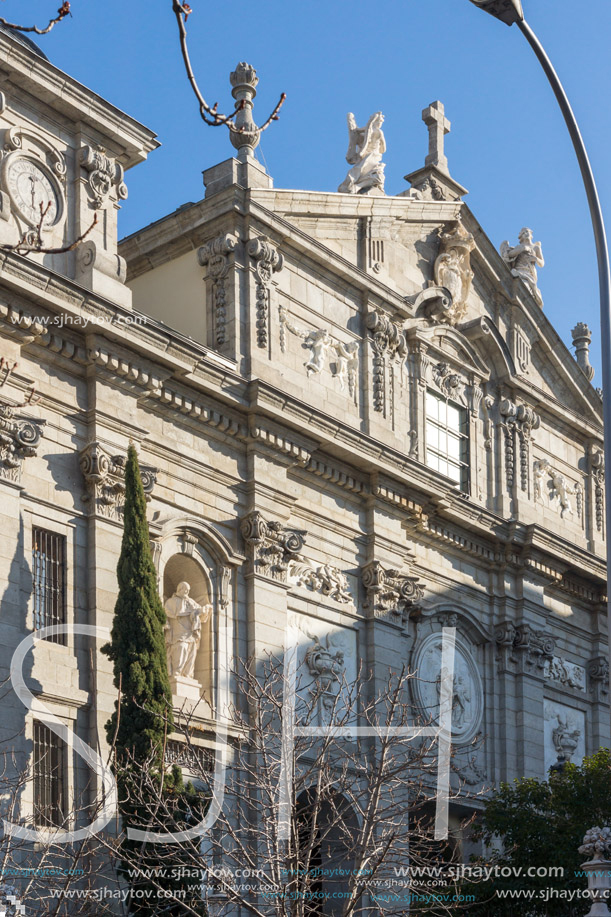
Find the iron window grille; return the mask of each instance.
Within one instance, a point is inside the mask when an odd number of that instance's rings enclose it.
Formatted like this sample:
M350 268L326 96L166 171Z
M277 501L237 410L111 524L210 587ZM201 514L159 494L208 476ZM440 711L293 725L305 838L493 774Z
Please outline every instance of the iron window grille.
M56 625L66 624L66 536L34 526L32 536L32 567L34 606L34 629ZM52 635L46 639L66 646L66 635Z
M65 808L66 790L65 786L66 746L62 739L55 735L45 724L35 720L33 724L33 739L34 821L37 826L49 826L54 827L63 826L65 819Z

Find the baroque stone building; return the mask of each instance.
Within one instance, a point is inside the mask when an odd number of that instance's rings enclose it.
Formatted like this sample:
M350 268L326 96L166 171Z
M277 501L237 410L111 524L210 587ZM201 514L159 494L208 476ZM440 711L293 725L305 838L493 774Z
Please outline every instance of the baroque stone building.
M92 227L74 250L23 255L5 247L0 253L1 635L3 671L23 638L46 624L68 625L66 634L35 642L22 663L26 680L39 700L84 741L97 748L115 701L109 661L72 627L112 623L122 525L123 472L128 442L137 443L150 507L151 544L165 602L187 581L193 601L207 609L193 664L172 679L177 704L217 691L221 628L229 629L231 653L240 656L283 650L289 628L313 681L321 676L320 653L328 653L349 677L361 660L382 681L390 667L411 666L424 676L413 698L425 712L434 709L442 626L458 629L454 707L455 776L473 788L522 775L542 777L557 760L577 760L609 742L608 667L606 663L604 485L600 394L592 387L586 326L575 328L575 360L543 312L534 269L543 259L530 234L498 252L463 199L467 192L450 175L442 143L449 126L439 102L424 111L431 141L424 167L407 176L410 188L398 196L384 195L381 118L360 130L351 119L351 171L341 193L278 190L252 153L257 136L246 133L234 156L204 172L205 198L181 208L117 244L117 211L128 196L123 174L157 147L154 134L53 66L30 43L0 31L0 244L12 246L36 229L42 202L50 204L41 227L46 249L63 249ZM65 772L44 805L89 777L87 765L43 730L13 691L3 697L2 729L6 738L25 728L25 749L34 756L53 741ZM212 710L203 705L196 744L213 744ZM252 97L256 79L251 68L240 64L231 81Z

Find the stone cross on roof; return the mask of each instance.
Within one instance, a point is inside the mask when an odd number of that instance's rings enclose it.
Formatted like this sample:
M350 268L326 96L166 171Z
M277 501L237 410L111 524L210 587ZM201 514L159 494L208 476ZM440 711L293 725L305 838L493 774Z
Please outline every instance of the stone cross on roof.
M444 151L444 139L446 134L450 132L451 122L445 116L445 111L443 103L439 101L435 101L422 111L422 118L429 130L429 152L425 160L425 165L434 166L449 175L448 161Z

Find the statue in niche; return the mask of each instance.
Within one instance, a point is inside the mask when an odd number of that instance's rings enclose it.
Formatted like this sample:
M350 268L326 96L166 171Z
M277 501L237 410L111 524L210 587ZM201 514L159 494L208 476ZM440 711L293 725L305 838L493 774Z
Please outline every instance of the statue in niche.
M558 763L570 762L572 757L578 746L581 733L579 729L572 730L568 723L568 718L557 715L558 726L553 731L552 738L558 757Z
M519 278L525 283L537 303L542 307L543 303L541 294L538 288L538 282L537 267L543 267L545 262L542 253L541 242L533 242L533 232L527 226L519 232L519 244L512 248L507 241L502 242L500 249L501 257L510 268L513 276Z
M183 581L178 584L174 595L167 600L164 606L167 618L165 633L169 672L170 676L193 679L196 656L200 645L202 624L209 620L212 610L212 605L202 606L189 597L190 587L189 583Z
M353 113L348 113L349 147L346 156L346 160L352 167L338 189L339 193L364 194L373 192L379 194L384 194L384 172L385 166L381 161L386 149L386 145L382 127L384 116L380 111L372 115L364 128L357 127Z

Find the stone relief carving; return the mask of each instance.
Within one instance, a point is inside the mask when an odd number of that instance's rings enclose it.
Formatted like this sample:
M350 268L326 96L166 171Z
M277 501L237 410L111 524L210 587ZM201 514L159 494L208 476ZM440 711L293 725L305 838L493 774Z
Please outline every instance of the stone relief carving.
M577 363L585 375L590 383L594 377L595 371L590 362L589 355L589 349L591 341L591 332L587 324L580 322L571 330L573 343L576 352L575 357Z
M546 770L554 766L568 762L579 764L585 755L585 718L582 711L546 699L544 703L544 754Z
M513 332L514 352L514 358L521 372L527 373L529 369L530 361L531 346L529 341L523 333L516 327Z
M268 343L269 331L269 308L271 292L271 281L274 273L279 272L283 266L283 256L267 236L261 236L249 241L247 247L247 253L255 263L256 287L256 338L258 347L266 347Z
M558 724L553 731L552 736L554 744L558 757L558 762L562 763L570 761L573 754L576 750L578 746L581 733L579 729L571 730L568 724L568 717L563 718L558 714L557 719Z
M124 501L126 455L112 455L96 441L88 444L79 454L80 467L86 482L87 492L83 497L84 502L90 502L93 510L110 519L118 519L122 516ZM157 468L140 464L140 471L145 497L149 501L156 482Z
M327 564L315 564L301 555L300 555L288 561L287 581L292 584L318 592L338 602L354 604L346 575L337 568Z
M217 346L222 346L226 341L226 321L227 317L226 304L226 293L225 282L230 269L229 256L234 252L239 240L239 235L232 233L224 233L199 248L198 253L199 264L207 269L208 275L212 281L212 287L215 341Z
M369 119L365 128L358 128L353 113L348 113L347 119L349 135L349 146L346 156L346 160L352 167L338 189L339 192L355 194L384 193L384 172L385 166L382 162L382 157L386 150L386 144L382 128L384 117L381 112L376 112Z
M604 485L605 481L604 454L600 449L592 448L590 452L590 471L594 489L595 516L596 522L596 528L598 532L602 533L604 529L605 501Z
M538 286L537 266L544 267L544 261L540 242L533 242L533 234L531 230L525 227L519 232L519 244L512 248L507 241L501 242L500 255L511 270L511 274L524 282L538 304L542 307L543 301Z
M0 478L17 483L20 479L24 459L36 455L46 421L16 414L16 407L0 400Z
M566 687L573 688L585 692L586 690L586 672L583 667L568 661L560 657L554 655L551 659L547 659L545 664L544 673L545 677Z
M329 725L333 717L333 712L345 673L345 651L341 649L335 649L332 638L329 634L323 642L315 635L314 642L307 650L305 656L305 662L313 679L313 683L309 689L318 706L318 719L319 725Z
M529 464L530 444L532 440L532 432L540 427L540 417L534 410L522 404L515 403L508 398L502 398L499 407L505 442L505 466L506 480L508 489L513 488L515 477L515 456L516 438L519 447L520 481L521 490L528 492L529 483Z
M493 427L493 422L491 412L494 407L495 401L494 397L490 395L486 395L483 399L482 404L484 419L484 448L488 451L492 450Z
M454 401L465 404L466 402L465 398L466 380L461 376L453 371L449 364L444 361L434 365L432 373L434 383L445 397Z
M424 593L424 587L417 577L402 574L399 570L386 568L377 560L364 565L361 571L362 583L366 593L365 607L371 610L375 617L387 617L394 618L400 623L406 624L410 613L420 608Z
M286 352L286 330L302 340L304 347L310 349L310 356L304 365L308 376L322 373L328 366L333 378L337 379L343 391L347 386L349 395L356 403L358 376L358 341L344 343L334 338L326 328L307 330L292 321L285 306L280 306L279 312L280 324L280 344L282 352Z
M590 684L590 692L600 695L607 695L609 691L609 662L606 656L598 656L588 661L588 676Z
M487 775L484 769L478 763L476 754L467 755L467 761L463 764L458 762L454 759L451 760L450 765L452 769L466 785L471 786L482 785L487 779Z
M209 620L212 610L212 605L202 606L189 597L190 584L184 581L179 583L173 596L167 599L164 605L167 621L164 629L169 673L172 678L193 680L196 657L201 641L202 625Z
M289 561L298 559L305 543L306 531L291 529L274 520L265 520L260 511L253 511L243 518L241 524L241 532L248 548L250 571L264 576L286 585L288 578Z
M470 265L470 254L475 246L474 237L457 221L453 228L449 231L439 230L439 236L441 244L440 251L434 265L434 276L436 285L446 289L452 297L451 307L444 312L444 320L452 325L456 325L464 316L467 310L467 300L471 287L473 275Z
M574 485L567 481L566 477L557 470L552 467L547 459L534 461L533 470L534 494L535 500L543 501L544 491L543 481L548 478L548 495L550 503L556 502L560 507L562 519L574 513L571 501L571 497L575 496L577 505L577 515L581 517L583 491L579 483Z
M373 357L373 399L374 411L386 414L387 402L387 389L390 414L394 405L394 376L391 368L390 375L390 386L387 386L387 376L388 368L394 363L398 363L403 368L407 352L407 346L403 330L400 323L389 318L386 314L378 309L368 314L367 321L367 326L371 334Z
M124 168L112 158L108 156L103 148L97 148L87 145L80 149L80 162L83 169L89 173L88 185L95 209L102 208L110 196L112 189L116 186L117 197L122 200L128 198L128 189L124 182Z
M459 744L471 742L480 727L483 713L483 692L480 674L469 649L457 636L454 661L454 674L452 700L452 740ZM414 692L417 703L426 718L437 722L441 683L444 674L441 668L442 635L439 631L426 637L417 650L413 670L418 674L414 680Z

